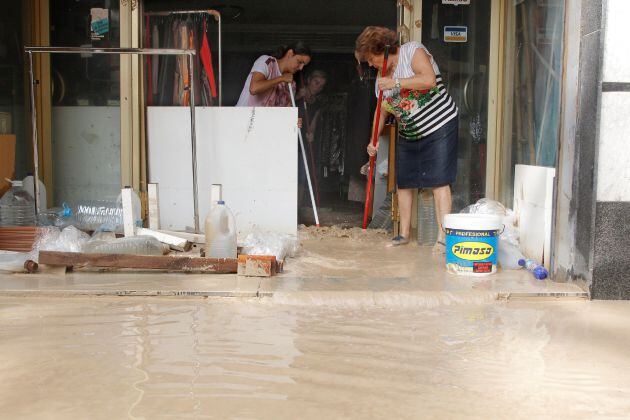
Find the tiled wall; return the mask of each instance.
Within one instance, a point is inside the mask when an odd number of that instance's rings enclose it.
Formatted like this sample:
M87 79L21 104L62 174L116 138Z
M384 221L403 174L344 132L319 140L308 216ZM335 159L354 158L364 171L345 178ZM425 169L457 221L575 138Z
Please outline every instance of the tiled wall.
M599 133L596 151L596 200L593 230L593 247L591 295L596 299L630 299L630 91L630 55L628 51L628 24L630 17L630 0L605 0L603 10L604 32L602 77L599 122Z

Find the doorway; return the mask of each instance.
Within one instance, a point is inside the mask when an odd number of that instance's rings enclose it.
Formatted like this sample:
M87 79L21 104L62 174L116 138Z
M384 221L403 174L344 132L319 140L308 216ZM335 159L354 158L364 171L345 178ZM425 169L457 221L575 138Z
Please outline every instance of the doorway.
M459 108L459 143L457 180L453 188L453 213L486 196L486 165L488 153L488 106L490 45L492 0L479 0L460 5L446 4L441 0L424 0L422 4L422 42L432 54L437 62L448 90Z

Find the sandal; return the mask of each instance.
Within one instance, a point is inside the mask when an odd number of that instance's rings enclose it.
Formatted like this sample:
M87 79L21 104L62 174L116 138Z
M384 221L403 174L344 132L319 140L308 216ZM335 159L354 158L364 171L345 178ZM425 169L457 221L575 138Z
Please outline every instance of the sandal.
M400 235L395 237L391 240L391 245L389 246L398 246L405 245L409 243L409 239L404 237Z

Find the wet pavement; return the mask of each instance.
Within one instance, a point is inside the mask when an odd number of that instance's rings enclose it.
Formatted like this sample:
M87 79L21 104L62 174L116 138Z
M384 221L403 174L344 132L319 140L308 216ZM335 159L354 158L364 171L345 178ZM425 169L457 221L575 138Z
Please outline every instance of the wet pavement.
M446 273L443 256L434 256L430 248L414 244L394 248L388 247L387 235L357 229L340 229L335 231L327 230L325 236L311 232L302 238L302 247L295 258L286 259L284 273L274 278L251 278L228 275L140 272L90 272L80 271L64 274L53 273L0 275L0 296L136 295L141 296L208 296L241 297L282 296L289 298L330 299L360 296L364 299L378 299L394 295L411 299L428 295L452 297L473 294L483 299L488 296L495 298L516 297L557 297L584 298L588 294L576 284L537 280L527 271L503 271L480 279Z
M282 296L251 298L167 298L136 297L0 298L0 412L8 419L73 418L249 418L253 419L390 418L493 418L520 419L543 418L626 418L630 410L630 323L630 302L596 302L584 300L555 300L481 301L472 296L449 302L418 298L401 307L398 299L383 299L378 302L352 298L317 303L296 297L288 303Z

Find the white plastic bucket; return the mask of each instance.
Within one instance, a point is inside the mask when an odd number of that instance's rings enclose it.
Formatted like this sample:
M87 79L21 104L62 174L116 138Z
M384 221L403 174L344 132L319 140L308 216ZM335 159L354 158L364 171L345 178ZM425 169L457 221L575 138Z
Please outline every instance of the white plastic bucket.
M449 272L460 275L475 276L484 276L497 272L498 240L503 227L501 217L494 215L472 214L449 214L444 217L443 223L446 235L446 265Z

